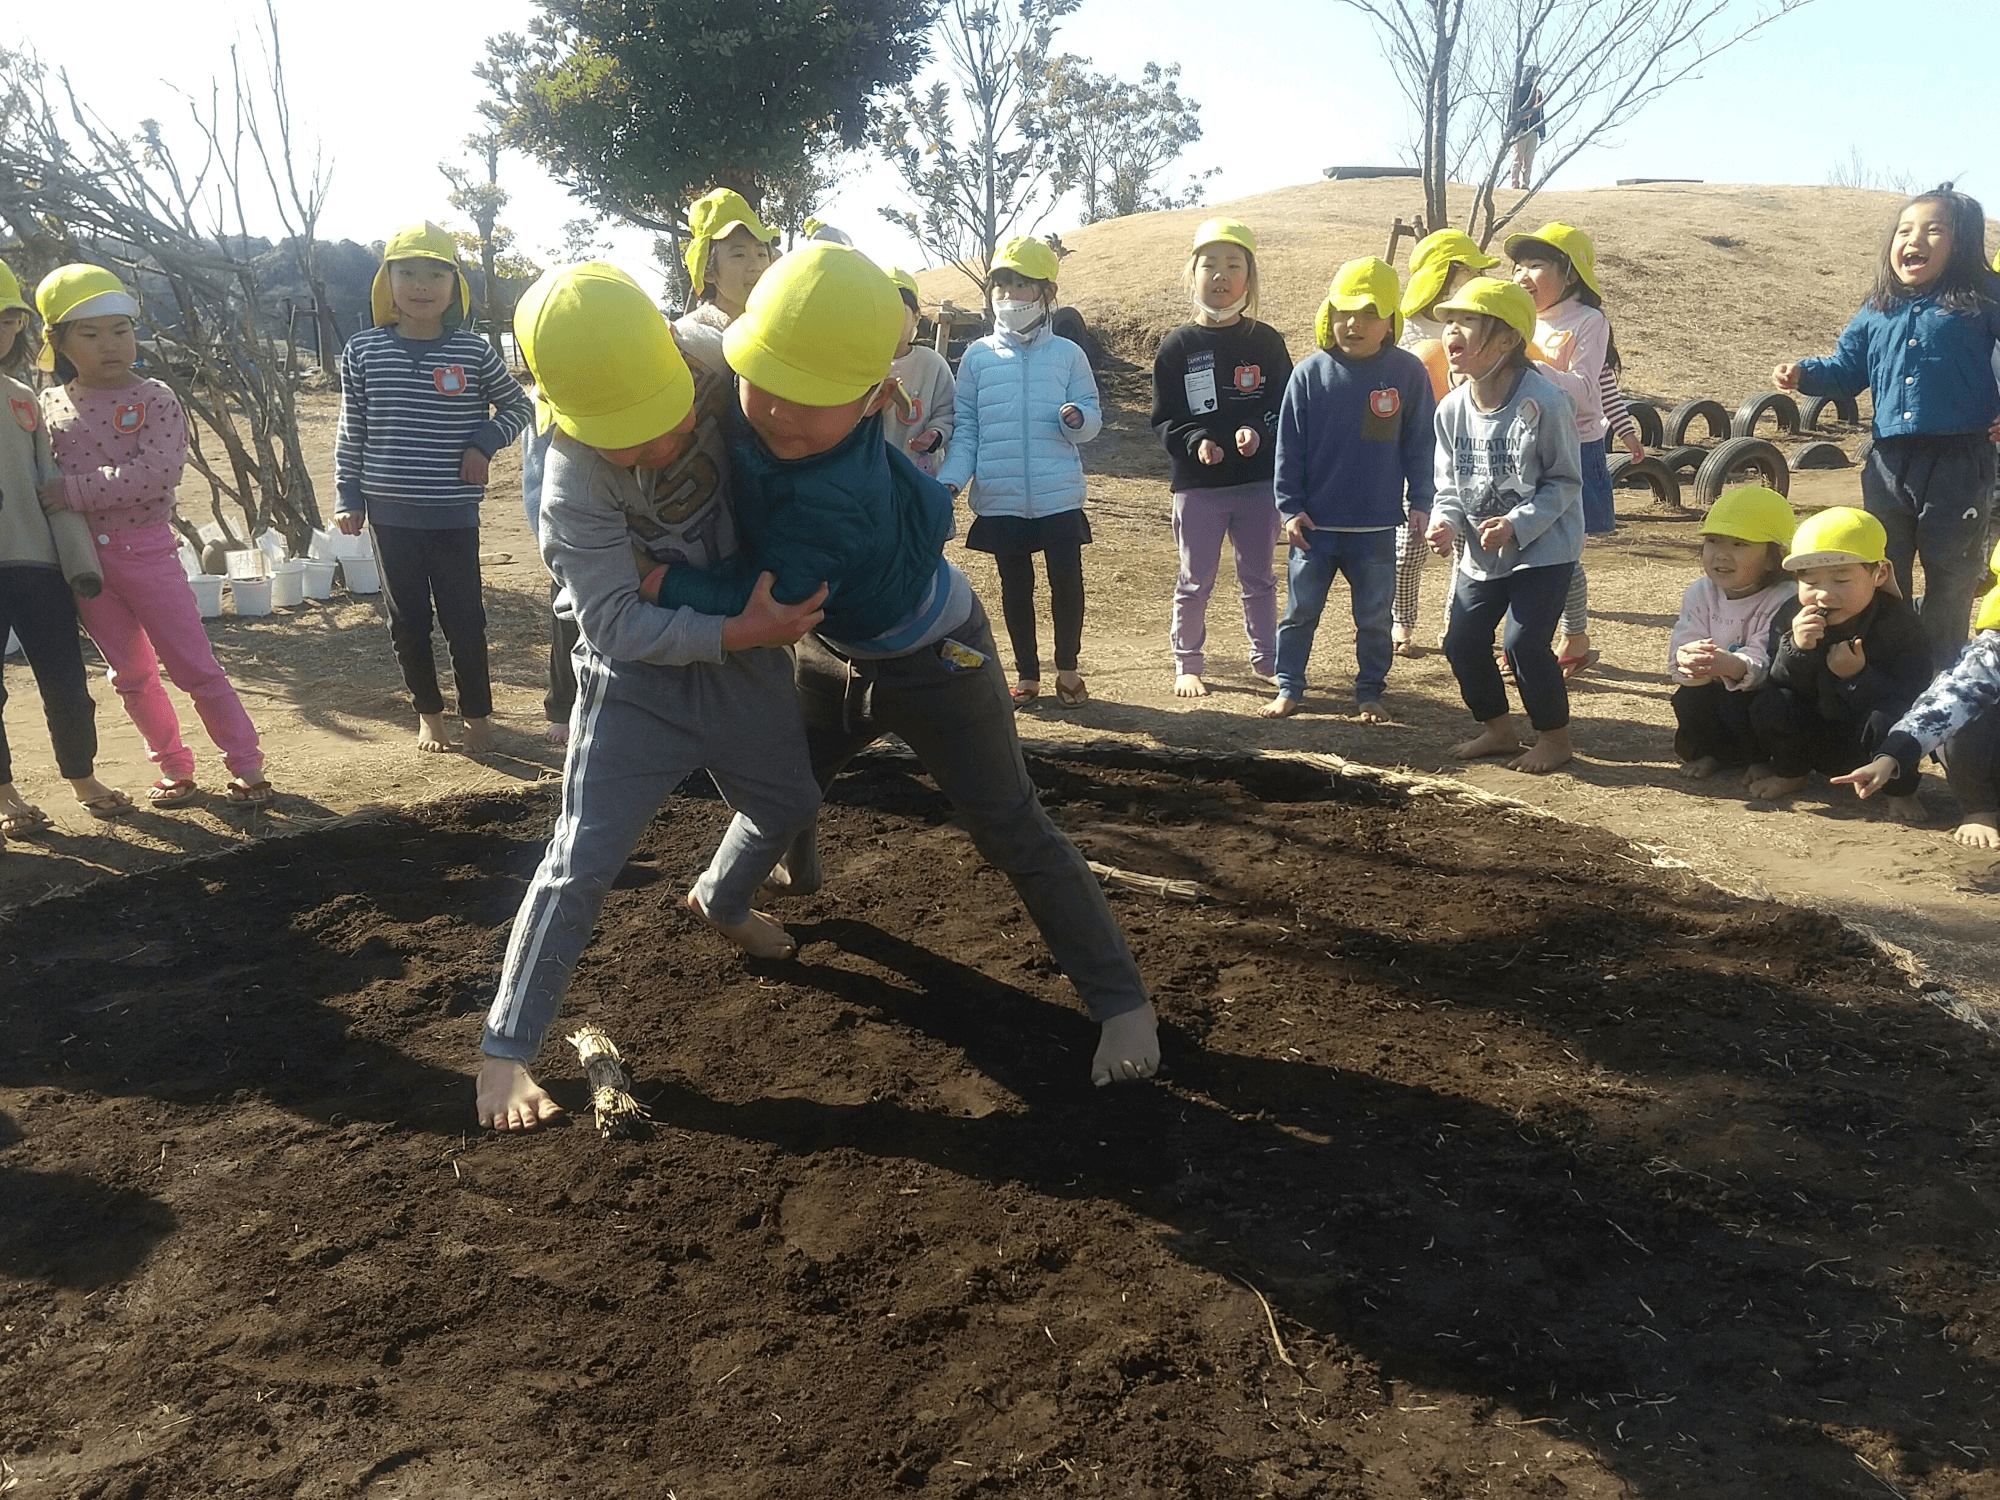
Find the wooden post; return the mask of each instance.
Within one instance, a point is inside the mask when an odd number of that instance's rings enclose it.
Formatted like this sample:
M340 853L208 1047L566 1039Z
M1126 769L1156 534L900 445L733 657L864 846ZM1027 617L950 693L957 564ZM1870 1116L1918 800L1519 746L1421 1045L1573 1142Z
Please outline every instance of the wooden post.
M1387 249L1384 258L1389 264L1394 265L1398 248L1402 238L1408 236L1414 240L1422 238L1425 233L1421 219L1413 226L1407 223L1399 216L1394 221L1390 230Z

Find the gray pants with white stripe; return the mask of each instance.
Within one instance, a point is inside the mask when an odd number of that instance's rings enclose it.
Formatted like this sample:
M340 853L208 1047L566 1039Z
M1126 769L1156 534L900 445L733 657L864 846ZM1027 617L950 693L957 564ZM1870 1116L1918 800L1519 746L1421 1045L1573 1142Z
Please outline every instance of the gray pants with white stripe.
M748 919L755 891L796 836L814 822L821 795L811 770L790 652L776 648L727 654L723 662L674 667L607 660L580 646L574 658L578 682L560 809L549 844L515 919L498 991L488 1014L481 1045L485 1055L530 1063L553 1025L575 965L589 941L606 894L659 807L687 776L705 767L735 815L694 893L714 921L731 924Z

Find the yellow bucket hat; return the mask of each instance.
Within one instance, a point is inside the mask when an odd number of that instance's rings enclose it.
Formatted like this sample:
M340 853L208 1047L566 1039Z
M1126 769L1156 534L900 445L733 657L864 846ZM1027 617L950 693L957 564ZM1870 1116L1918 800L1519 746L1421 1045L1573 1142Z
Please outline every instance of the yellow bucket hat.
M1531 234L1510 235L1503 244L1509 259L1520 261L1527 246L1535 242L1548 245L1567 257L1585 285L1601 298L1603 293L1596 271L1594 242L1587 233L1570 225L1552 221Z
M1797 527L1796 517L1787 499L1769 488L1745 486L1724 492L1711 506L1700 528L1703 535L1724 536L1746 541L1790 547Z
M921 301L919 288L915 276L906 270L898 267L891 267L888 274L892 282L900 291L908 293L911 298Z
M1054 250L1041 240L1024 236L1009 240L1001 248L991 263L991 270L1010 269L1027 279L1056 283L1059 278L1059 259Z
M1792 552L1783 559L1783 568L1792 571L1857 562L1872 565L1885 561L1887 537L1883 523L1863 510L1852 507L1838 506L1823 510L1799 524L1791 542Z
M1402 284L1393 267L1378 257L1371 256L1347 262L1339 268L1316 317L1316 334L1320 348L1325 349L1332 345L1331 325L1333 313L1373 308L1379 315L1393 320L1392 340L1401 336L1402 319L1399 310Z
M664 317L641 287L621 270L599 261L544 272L522 295L515 308L514 329L524 359L539 387L538 424L543 431L552 423L586 446L611 450L638 447L677 428L694 407L694 380Z
M1418 316L1440 296L1453 267L1462 265L1474 271L1483 271L1499 265L1499 258L1486 254L1466 233L1445 228L1426 236L1412 248L1408 280L1401 307L1404 318Z
M731 324L724 337L725 359L739 376L777 398L809 406L840 407L870 392L886 377L905 324L907 308L890 277L855 249L827 242L813 242L784 256L755 284L744 313Z
M1464 312L1497 318L1522 337L1525 342L1532 343L1536 324L1536 311L1532 294L1514 282L1491 277L1478 277L1469 282L1448 300L1438 303L1434 309L1437 313Z
M717 188L695 201L688 210L689 240L683 252L683 260L689 275L691 294L698 299L706 282L706 273L714 242L727 236L739 227L748 228L754 238L768 244L777 241L778 232L767 227L741 194L731 189Z
M30 305L23 297L18 277L4 262L0 262L0 313L15 310L32 311Z
M137 302L116 275L105 267L75 262L50 272L38 285L35 294L36 307L46 328L83 318L123 315L136 319L141 311ZM44 341L37 363L42 371L55 370L55 351L53 338Z
M1996 582L1979 600L1974 617L1974 630L2000 630L2000 581ZM1996 581L2000 579L2000 544L1996 544L1993 554L1989 559L1988 570L1996 575Z
M1226 243L1237 245L1253 257L1256 252L1256 238L1253 230L1238 221L1217 217L1202 222L1195 231L1191 251L1199 251L1204 245Z
M427 259L442 262L456 272L457 298L455 306L446 310L445 323L448 329L460 327L469 318L473 304L469 281L457 258L457 246L449 231L431 222L423 221L398 228L385 243L382 265L373 280L370 299L373 325L379 327L396 323L401 318L395 306L390 286L389 263L396 260Z

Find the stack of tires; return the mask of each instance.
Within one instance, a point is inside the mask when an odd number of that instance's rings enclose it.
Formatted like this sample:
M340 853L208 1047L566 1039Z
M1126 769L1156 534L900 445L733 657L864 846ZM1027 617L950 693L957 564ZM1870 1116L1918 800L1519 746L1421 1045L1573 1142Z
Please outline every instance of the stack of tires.
M1849 427L1859 425L1858 404L1851 398L1817 397L1802 404L1786 393L1772 391L1746 399L1733 413L1719 401L1700 399L1684 401L1663 416L1650 402L1627 400L1644 445L1655 452L1637 460L1618 452L1608 460L1614 485L1651 489L1659 504L1681 509L1685 485L1696 508L1708 508L1727 488L1754 482L1787 495L1793 470L1846 468L1853 462L1839 442L1809 435L1820 432L1829 412ZM1789 454L1758 431L1767 421L1774 429L1772 437L1798 439ZM1694 441L1697 427L1705 430L1705 441Z

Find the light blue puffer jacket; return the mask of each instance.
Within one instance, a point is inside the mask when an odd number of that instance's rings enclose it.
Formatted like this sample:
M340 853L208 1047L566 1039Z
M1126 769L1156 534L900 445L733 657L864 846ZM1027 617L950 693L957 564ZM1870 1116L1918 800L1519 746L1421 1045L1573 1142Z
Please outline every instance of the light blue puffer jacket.
M938 479L959 490L975 479L970 501L975 514L1038 517L1080 508L1085 502L1084 469L1076 447L1097 435L1102 425L1099 396L1085 355L1075 343L1052 334L1046 324L1023 339L1003 329L969 346L961 360L955 401L956 421L950 450ZM1072 430L1058 416L1065 404L1075 404L1085 415L1082 427Z

